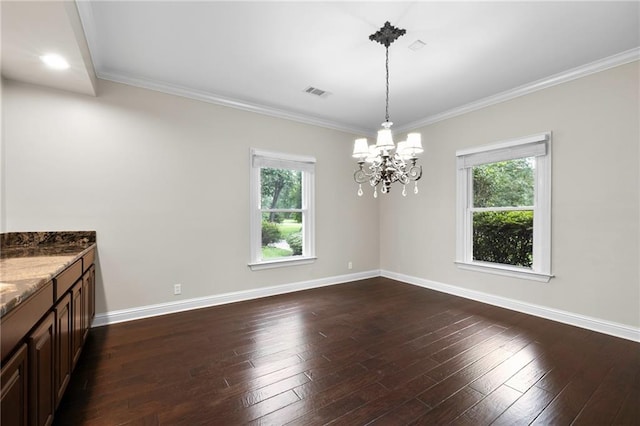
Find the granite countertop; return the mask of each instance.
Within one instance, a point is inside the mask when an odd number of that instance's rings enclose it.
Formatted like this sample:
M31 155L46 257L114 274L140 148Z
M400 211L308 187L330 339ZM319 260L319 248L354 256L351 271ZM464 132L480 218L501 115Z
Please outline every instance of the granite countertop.
M78 232L34 232L6 233L0 235L0 317L4 316L38 290L44 286L55 276L96 246L96 240L95 231L82 231Z

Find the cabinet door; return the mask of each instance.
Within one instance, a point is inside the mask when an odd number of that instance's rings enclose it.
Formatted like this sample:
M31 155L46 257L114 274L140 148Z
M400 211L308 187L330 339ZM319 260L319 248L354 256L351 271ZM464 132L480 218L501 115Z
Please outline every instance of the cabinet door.
M90 314L89 316L90 320L88 325L90 328L92 322L95 317L95 309L96 287L96 272L95 265L92 265L90 269L91 278L90 293Z
M55 308L56 328L56 344L55 375L54 380L56 393L55 398L55 406L58 406L70 379L71 368L72 340L71 296L67 293L58 303Z
M87 271L83 276L83 296L83 308L82 322L83 336L83 342L85 342L88 335L89 326L91 321L91 280L91 271Z
M0 371L0 424L3 426L27 426L27 420L28 389L27 372L27 345L23 343L21 347L9 361L3 365Z
M83 343L84 330L83 327L83 313L84 309L83 292L83 280L79 280L72 289L71 298L72 296L72 307L71 311L72 317L72 372L79 358Z
M29 402L29 423L33 426L38 426L49 425L53 422L54 404L54 359L55 337L55 315L51 311L41 322L39 326L31 333L28 339L29 353L29 391L30 395Z

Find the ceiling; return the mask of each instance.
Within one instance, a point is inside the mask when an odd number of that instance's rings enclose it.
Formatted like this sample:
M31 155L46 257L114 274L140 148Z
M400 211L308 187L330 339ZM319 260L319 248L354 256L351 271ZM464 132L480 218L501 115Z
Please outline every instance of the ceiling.
M481 100L619 54L637 59L640 43L640 2L623 2L287 2L83 1L76 3L46 2L2 1L2 72L4 77L87 93L87 82L78 81L79 89L56 85L60 72L53 77L37 60L37 52L54 49L71 54L72 71L92 79L94 69L97 77L361 133L373 133L385 117L385 48L367 38L387 21L408 31L390 47L390 114L395 128L408 129L430 118ZM329 92L328 96L318 97L303 92L309 85ZM424 48L415 51L408 48L416 39L425 42ZM84 30L77 31L78 16Z
M82 24L74 2L43 2L3 1L0 6L1 19L2 69L2 77L86 94L95 95L95 76L88 47L84 37ZM65 57L70 64L70 69L63 72L49 70L38 58L46 53L56 53Z

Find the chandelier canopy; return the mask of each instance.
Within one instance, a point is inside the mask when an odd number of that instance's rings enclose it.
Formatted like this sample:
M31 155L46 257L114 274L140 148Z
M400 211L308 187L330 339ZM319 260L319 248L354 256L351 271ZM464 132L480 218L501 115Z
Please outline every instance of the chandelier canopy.
M409 133L406 140L394 144L391 128L393 123L389 121L389 47L396 39L405 34L407 30L394 27L387 21L377 32L369 36L370 40L384 45L386 50L386 98L385 121L381 124L382 129L378 131L376 144L369 145L366 138L356 139L354 144L353 157L357 159L359 168L354 174L355 181L359 184L358 195L363 196L362 183L368 182L374 189L374 198L378 196L377 187L381 185L381 192L388 193L392 184L397 181L403 185L402 195L406 197L406 185L413 181L415 184L413 193L418 194L417 181L422 177L422 167L417 164L417 155L423 152L420 133Z

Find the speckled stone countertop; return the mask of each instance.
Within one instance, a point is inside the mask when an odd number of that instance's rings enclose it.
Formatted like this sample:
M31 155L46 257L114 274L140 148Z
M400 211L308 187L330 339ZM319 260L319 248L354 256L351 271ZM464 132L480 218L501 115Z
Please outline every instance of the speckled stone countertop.
M0 317L4 316L34 293L67 267L96 246L96 231L65 231L63 232L17 232L0 234Z

